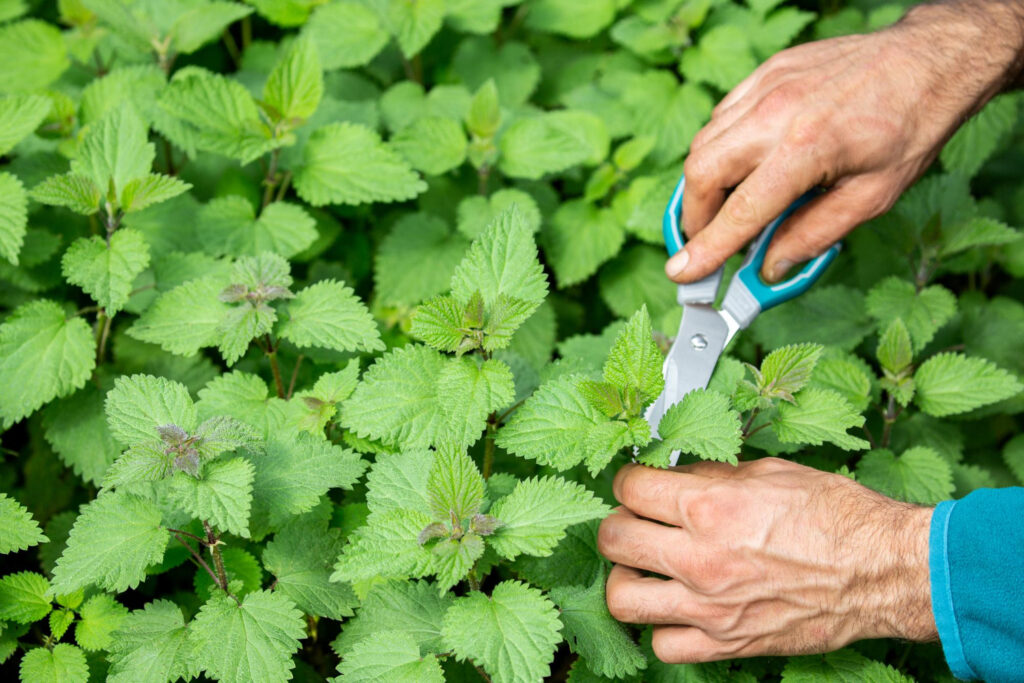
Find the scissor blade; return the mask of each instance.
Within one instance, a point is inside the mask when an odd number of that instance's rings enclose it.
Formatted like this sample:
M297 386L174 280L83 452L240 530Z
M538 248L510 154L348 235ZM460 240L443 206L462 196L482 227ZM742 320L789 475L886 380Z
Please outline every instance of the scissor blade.
M652 437L659 438L658 427L666 411L686 394L695 389L706 387L713 373L719 357L734 332L733 328L719 311L707 305L688 304L684 306L683 315L678 334L665 360L663 368L665 387L662 393L646 412L644 417L650 422ZM678 458L678 452L673 452L672 463Z

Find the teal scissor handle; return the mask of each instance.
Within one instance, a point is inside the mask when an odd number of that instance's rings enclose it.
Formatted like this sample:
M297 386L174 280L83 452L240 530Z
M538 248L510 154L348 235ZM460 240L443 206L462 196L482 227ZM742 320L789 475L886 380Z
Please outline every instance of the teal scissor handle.
M819 194L815 189L806 193L791 204L782 214L766 226L758 237L751 245L744 260L729 286L722 307L732 314L741 327L745 327L761 312L791 299L807 291L819 278L841 250L841 243L836 243L820 255L806 263L796 275L780 283L768 284L761 279L760 272L768 246L778 227L796 210ZM685 179L681 177L666 209L663 220L663 233L667 250L670 256L682 248L684 244L679 224ZM717 278L721 279L721 272L717 271ZM684 297L680 291L680 304Z

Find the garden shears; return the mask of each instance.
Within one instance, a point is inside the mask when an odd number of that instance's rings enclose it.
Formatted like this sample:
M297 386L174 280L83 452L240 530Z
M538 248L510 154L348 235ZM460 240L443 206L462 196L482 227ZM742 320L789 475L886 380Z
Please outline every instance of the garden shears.
M679 330L663 364L664 390L645 412L645 419L650 423L652 437L659 438L658 427L667 410L691 391L707 387L721 353L738 331L747 327L759 313L804 293L816 282L841 249L839 242L808 263L794 277L775 284L767 284L759 277L769 243L779 226L798 208L816 196L816 191L811 191L796 200L778 217L767 225L752 243L741 265L729 283L720 310L713 307L723 276L723 266L700 281L678 285L677 302L684 309ZM666 208L663 219L663 236L669 256L682 249L684 242L680 228L682 198L686 180L681 177ZM674 450L669 463L675 466L680 453Z

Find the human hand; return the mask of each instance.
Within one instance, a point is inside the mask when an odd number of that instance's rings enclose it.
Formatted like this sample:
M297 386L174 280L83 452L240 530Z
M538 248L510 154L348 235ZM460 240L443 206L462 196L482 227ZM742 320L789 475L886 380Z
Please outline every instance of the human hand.
M815 257L861 223L887 211L903 191L921 175L959 125L1024 71L1024 4L981 0L965 0L915 7L901 22L883 31L809 43L780 52L761 65L718 104L709 123L695 137L683 169L686 177L682 216L688 244L665 264L670 279L690 283L711 273L801 195L817 185L830 190L799 210L779 229L767 253L761 274L770 281L779 280L793 264Z
M623 505L600 524L598 550L614 563L605 594L611 615L623 622L654 624L653 649L659 659L671 663L708 661L737 657L828 652L858 639L890 637L921 641L938 638L930 603L928 538L932 509L897 502L872 491L847 478L778 459L768 458L739 464L705 463L662 470L631 464L620 469L613 483L615 496ZM669 578L650 577L640 570L655 572Z

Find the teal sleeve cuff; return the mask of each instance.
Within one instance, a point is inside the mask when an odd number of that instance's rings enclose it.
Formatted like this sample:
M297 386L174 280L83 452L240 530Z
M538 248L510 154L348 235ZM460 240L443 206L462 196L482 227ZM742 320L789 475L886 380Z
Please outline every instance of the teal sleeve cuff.
M950 583L950 569L947 551L950 516L956 505L957 501L944 501L935 508L931 523L929 539L929 566L932 609L945 658L954 676L963 680L972 680L978 677L966 661L954 610L952 590Z

